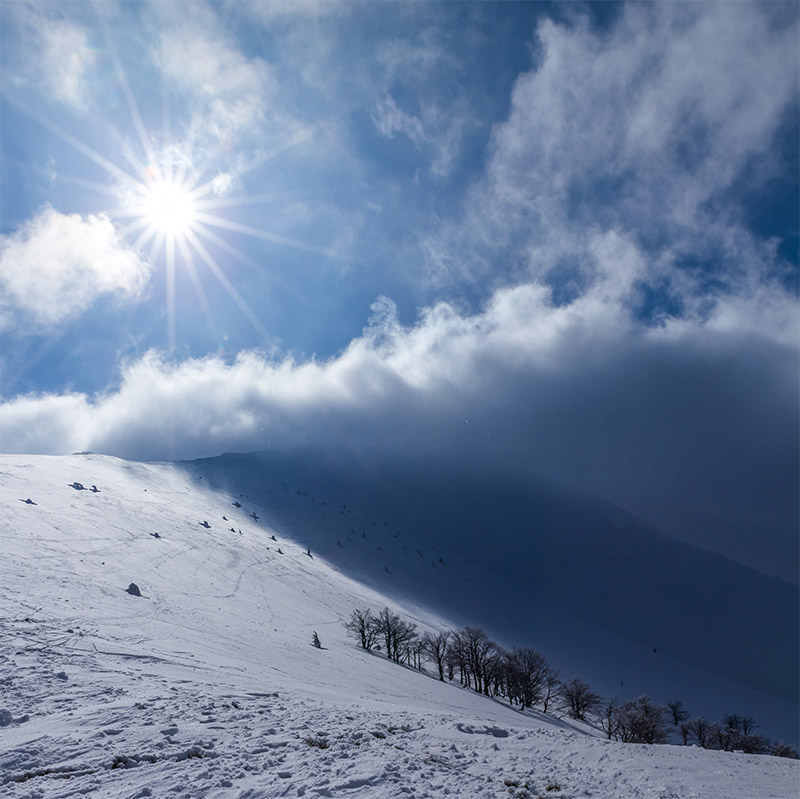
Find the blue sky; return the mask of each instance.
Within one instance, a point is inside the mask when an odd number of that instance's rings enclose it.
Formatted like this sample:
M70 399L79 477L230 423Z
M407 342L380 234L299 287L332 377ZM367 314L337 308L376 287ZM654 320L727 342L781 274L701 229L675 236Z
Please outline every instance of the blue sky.
M798 15L795 3L538 4L534 3L6 3L2 7L2 252L0 259L0 450L54 453L89 450L142 459L209 456L224 451L323 445L392 453L448 453L454 470L465 456L515 476L529 469L586 488L649 518L669 531L791 578L796 565L798 394Z

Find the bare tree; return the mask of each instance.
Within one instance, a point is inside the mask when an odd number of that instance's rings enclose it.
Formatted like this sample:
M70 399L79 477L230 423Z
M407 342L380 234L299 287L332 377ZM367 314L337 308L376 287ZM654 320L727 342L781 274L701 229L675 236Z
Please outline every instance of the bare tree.
M416 668L419 668L419 661L420 651L417 639L418 637L415 624L401 620L395 632L394 645L391 657L394 661L399 663L403 662Z
M422 645L420 639L417 637L412 641L408 647L409 654L411 659L410 662L413 667L418 670L422 670L423 652Z
M395 641L395 633L401 621L400 617L392 612L388 608L384 608L375 618L375 624L378 635L382 636L387 657L392 658L392 654Z
M748 735L753 733L755 729L759 726L755 719L751 717L739 717L740 730L743 735Z
M679 730L681 737L683 745L688 745L691 734L691 730L690 725L688 720L682 722L679 726Z
M675 700L666 703L666 707L673 726L680 728L682 723L689 719L689 714L683 707L681 700Z
M491 659L497 648L482 629L473 627L465 627L454 634L453 645L459 656L459 666L465 674L467 684L473 686L475 691L489 694L488 669Z
M403 660L410 662L410 649L411 643L417 636L416 625L406 622L399 616L385 607L375 618L375 624L378 635L383 637L387 657L399 663Z
M357 609L352 612L350 619L344 624L345 628L359 643L362 648L368 651L375 645L379 633L376 619L372 614L371 609Z
M725 751L740 751L753 754L765 753L769 747L769 743L765 737L754 732L758 725L752 717L744 717L737 714L728 714L723 719L721 724L712 726L712 738L716 747Z
M745 735L741 735L738 740L736 749L748 754L762 754L769 753L771 748L771 742L764 736L757 733L750 733Z
M690 719L687 723L689 733L694 739L699 746L705 749L710 748L710 738L712 731L712 725L704 718L700 717Z
M601 715L599 719L601 728L606 734L608 739L618 739L620 721L619 717L620 703L616 697L611 697L606 703Z
M436 664L439 680L445 682L445 668L451 682L457 669L462 684L488 696L506 696L511 704L519 703L523 711L540 701L545 714L555 699L571 718L583 720L595 715L607 737L626 742L652 744L667 743L670 724L679 731L685 746L693 739L702 748L759 754L767 752L777 756L798 758L796 749L784 743L775 743L755 732L758 725L752 717L727 714L719 724L711 724L704 718L690 718L679 699L661 706L645 695L622 703L614 696L603 705L602 697L578 676L562 682L540 652L528 647L505 650L492 641L481 628L466 627L454 632L426 633L420 637L414 624L406 621L386 607L375 616L369 608L354 610L344 626L364 650L381 649L378 641L382 639L387 658L421 670L424 658ZM318 635L313 633L312 644L321 647Z
M784 742L774 742L770 748L769 753L777 757L782 757L794 759L798 759L800 756L796 748Z
M549 667L544 677L544 685L542 699L542 709L544 713L547 713L551 702L557 694L558 688L561 684L558 672L554 669Z
M531 648L515 648L506 656L506 690L510 700L517 699L523 710L530 707L541 699L545 689L548 674L550 667L542 654Z
M452 682L454 678L456 666L458 665L458 654L454 648L452 641L451 641L447 648L445 655L445 664L447 668L447 672L448 680Z
M444 681L444 670L450 637L450 632L439 632L435 634L425 633L421 639L421 644L422 654L426 656L430 661L436 664L438 671L440 681Z
M630 743L661 744L668 742L668 725L666 708L655 703L647 696L641 696L636 699L625 702L619 710L617 736L619 740Z
M489 653L486 659L484 667L484 693L493 697L504 694L505 688L507 657L507 652L494 644L494 648Z
M591 690L589 685L577 677L573 677L559 686L559 696L567 712L573 719L586 720L587 715L597 710L600 706L602 700L599 694Z

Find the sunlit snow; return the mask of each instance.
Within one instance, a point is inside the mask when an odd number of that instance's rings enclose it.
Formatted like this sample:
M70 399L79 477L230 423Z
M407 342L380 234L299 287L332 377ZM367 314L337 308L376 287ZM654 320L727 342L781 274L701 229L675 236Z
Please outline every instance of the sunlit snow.
M359 650L341 625L355 606L389 607L426 629L453 627L451 622L410 603L387 597L343 575L289 531L268 527L252 497L213 490L199 472L175 465L131 463L107 457L78 455L65 457L1 456L0 504L4 518L0 572L0 675L0 793L10 797L167 797L558 797L710 799L795 797L800 773L797 761L669 746L629 745L605 741L589 727L535 711L524 714L505 705ZM310 645L316 631L323 648ZM126 591L135 582L142 596Z

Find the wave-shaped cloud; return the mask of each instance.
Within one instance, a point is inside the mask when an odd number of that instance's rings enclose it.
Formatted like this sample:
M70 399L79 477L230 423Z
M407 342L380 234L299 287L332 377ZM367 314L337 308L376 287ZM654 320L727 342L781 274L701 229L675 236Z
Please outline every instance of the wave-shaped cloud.
M240 353L231 363L217 356L175 362L154 351L124 366L118 387L101 394L46 394L13 398L0 407L4 451L63 452L88 449L136 459L194 458L227 451L306 446L344 448L389 458L398 452L447 461L455 471L466 462L515 477L537 470L592 490L672 527L718 537L726 524L744 524L785 537L797 514L795 446L798 375L796 349L715 323L656 328L641 336L616 304L595 297L560 308L552 305L547 287L531 284L499 291L481 313L468 315L445 303L425 310L415 326L401 326L390 300L376 302L372 323L343 353L326 361L273 359L254 351Z

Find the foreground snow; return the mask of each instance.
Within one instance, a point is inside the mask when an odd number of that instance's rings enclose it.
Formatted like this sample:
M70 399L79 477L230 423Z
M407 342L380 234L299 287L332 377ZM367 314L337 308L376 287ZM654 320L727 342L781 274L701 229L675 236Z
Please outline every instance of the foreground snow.
M436 628L447 623L422 609L393 601L347 578L286 537L278 536L251 517L246 498L219 494L175 466L132 464L91 455L58 458L7 456L0 458L0 511L3 523L0 577L0 794L11 797L197 797L350 796L389 797L709 797L796 797L800 774L797 761L666 746L634 746L605 741L544 714L521 714L504 705L362 652L346 637L341 623L355 606L390 607L422 626ZM142 598L124 591L132 581L141 588ZM312 631L319 633L324 649L310 646ZM72 487L75 481L98 492Z

